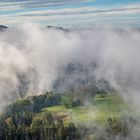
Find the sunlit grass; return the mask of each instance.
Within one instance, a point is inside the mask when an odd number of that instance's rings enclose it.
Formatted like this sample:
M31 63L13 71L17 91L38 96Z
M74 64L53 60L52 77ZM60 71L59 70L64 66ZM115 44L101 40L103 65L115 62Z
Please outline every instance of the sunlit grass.
M124 102L121 96L117 94L109 94L105 95L96 95L94 99L92 104L88 106L82 106L78 107L66 108L63 106L57 106L44 108L42 111L48 110L50 112L55 116L59 116L60 117L65 115L65 117L63 119L64 123L67 124L70 122L84 123L88 123L93 122L104 124L106 121L108 117L121 117L119 116L123 115L123 110L126 109L124 110L128 109L126 104ZM38 115L39 117L39 114Z

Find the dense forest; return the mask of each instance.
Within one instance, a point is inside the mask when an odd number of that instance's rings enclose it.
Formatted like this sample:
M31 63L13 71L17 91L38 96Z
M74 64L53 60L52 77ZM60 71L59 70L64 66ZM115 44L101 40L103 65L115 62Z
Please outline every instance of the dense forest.
M74 122L70 122L69 124L65 125L62 119L52 115L48 110L42 111L43 108L52 106L61 105L66 106L64 107L69 108L77 106L82 106L82 102L76 98L76 99L72 96L65 96L61 94L53 94L52 92L48 92L44 94L37 96L31 96L25 99L19 100L14 103L7 106L0 117L0 140L86 140L88 135L94 135L94 138L98 140L109 139L114 139L116 135L120 135L122 137L127 137L130 133L133 127L136 123L134 119L130 117L114 118L109 117L106 121L106 123L102 129L97 125L93 124L86 126L74 124ZM36 115L39 111L41 115L39 116ZM101 97L104 98L103 94Z
M61 97L58 95L52 95L52 93L47 93L43 95L28 97L27 99L19 100L13 104L9 105L5 110L2 115L0 119L0 140L44 140L48 139L53 140L60 140L64 139L71 140L77 137L78 137L78 135L76 131L76 128L73 123L70 123L66 128L61 120L53 117L50 112L46 111L42 113L42 116L38 118L33 116L38 112L44 107L49 106L59 105L61 102Z

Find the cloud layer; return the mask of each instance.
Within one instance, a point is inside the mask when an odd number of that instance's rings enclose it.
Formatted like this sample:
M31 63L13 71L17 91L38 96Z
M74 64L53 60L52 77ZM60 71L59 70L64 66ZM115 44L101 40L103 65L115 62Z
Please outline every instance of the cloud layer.
M0 33L0 99L0 103L1 107L21 97L34 94L39 94L46 90L52 90L54 83L57 79L62 74L64 69L68 64L73 63L77 63L81 64L85 67L89 67L88 75L93 76L98 80L104 80L108 82L114 89L126 97L130 97L137 106L139 105L139 95L140 89L139 85L140 81L140 69L139 54L140 50L139 43L140 34L139 30L123 29L119 30L113 29L94 29L72 30L66 32L62 30L54 29L41 28L37 25L29 23L17 28L9 29L4 32ZM93 72L93 69L90 69L92 64L96 64L96 71ZM78 79L82 78L80 74L76 74Z

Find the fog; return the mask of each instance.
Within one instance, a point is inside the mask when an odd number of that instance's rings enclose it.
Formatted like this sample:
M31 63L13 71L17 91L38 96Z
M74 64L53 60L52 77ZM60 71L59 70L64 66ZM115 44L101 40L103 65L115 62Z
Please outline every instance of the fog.
M122 94L124 98L134 104L135 108L139 108L140 74L140 34L139 30L127 28L123 29L105 28L100 28L74 29L64 30L56 28L47 28L31 23L27 23L17 27L9 28L2 32L0 32L0 108L1 108L17 99L30 95L40 94L47 90L48 91L53 90L53 86L55 81L63 75L64 70L67 65L71 63L80 64L88 69L88 76L94 77L97 81L104 80L108 82L110 86L118 92ZM70 85L66 83L74 79L78 79L82 78L82 74L76 72L74 76L65 80L65 84L62 86ZM91 67L91 63L96 65L96 69L94 71Z

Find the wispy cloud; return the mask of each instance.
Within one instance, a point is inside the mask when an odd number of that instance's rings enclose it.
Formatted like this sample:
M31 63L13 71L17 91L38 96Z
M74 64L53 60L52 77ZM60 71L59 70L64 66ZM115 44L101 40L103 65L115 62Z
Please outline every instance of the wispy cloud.
M119 8L107 9L109 8L99 8L88 6L89 7L73 8L68 8L60 9L54 10L56 9L43 10L35 11L37 10L33 11L27 11L19 13L16 13L16 15L21 16L47 16L52 15L50 16L57 15L73 15L73 13L76 17L76 15L85 14L97 14L95 15L100 14L123 14L127 13L125 14L131 13L129 14L134 13L140 13L140 4L136 6L132 5L134 6L127 6Z
M76 23L81 23L86 22L93 23L91 22L98 23L103 23L100 21L107 22L105 21L112 23L114 19L115 20L117 19L118 20L113 22L116 23L120 21L120 23L130 21L130 23L135 22L139 22L140 20L138 14L140 14L140 3L130 3L123 5L124 4L117 6L119 5L100 6L90 5L85 4L95 0L68 0L70 1L62 0L44 0L40 1L36 0L28 0L30 1L24 0L26 1L20 0L22 1L16 0L14 1L10 0L6 0L6 2L0 0L0 12L1 16L0 20L1 24L17 24L30 21L31 22L36 22L45 24L60 25ZM82 3L86 5L81 6L77 3Z
M48 6L46 7L53 6L61 6L71 4L76 4L80 3L94 1L92 0L67 0L69 1L65 0L0 0L0 5L10 6L11 5L20 5L20 7L27 8L33 8L44 7Z

